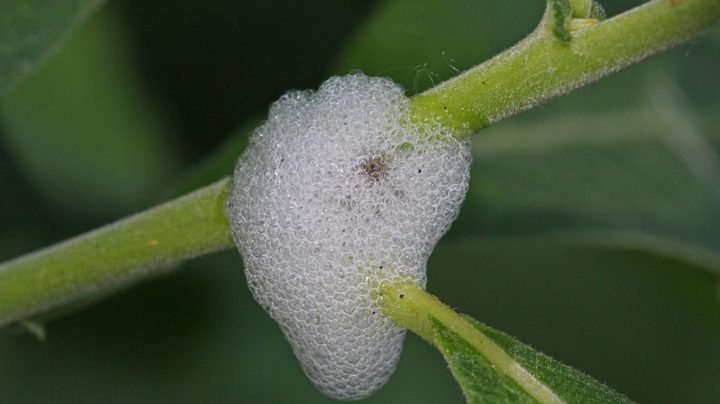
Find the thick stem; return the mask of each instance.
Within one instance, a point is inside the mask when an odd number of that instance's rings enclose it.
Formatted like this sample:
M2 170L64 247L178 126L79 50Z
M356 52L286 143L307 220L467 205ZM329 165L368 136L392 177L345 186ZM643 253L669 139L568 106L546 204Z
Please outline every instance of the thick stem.
M192 257L227 248L233 245L232 238L224 212L228 183L226 179L181 198L64 242L0 265L0 328L33 316L43 314L48 310L101 295L136 280L156 275L176 263Z
M569 41L560 41L547 27L552 17L547 17L529 38L495 58L413 99L414 118L423 121L436 121L467 135L490 123L608 74L653 53L702 33L720 20L720 0L654 0L620 16L573 32ZM228 181L224 180L177 200L60 244L0 265L0 327L44 313L52 309L106 294L133 281L157 275L171 265L192 257L231 247L233 241L223 210Z
M557 39L546 27L551 17L548 13L536 31L523 41L492 59L415 97L413 101L414 116L421 121L437 121L464 134L469 135L489 124L529 108L541 102L591 82L671 46L701 34L720 21L720 0L654 0L618 16L573 32L571 40L566 42Z

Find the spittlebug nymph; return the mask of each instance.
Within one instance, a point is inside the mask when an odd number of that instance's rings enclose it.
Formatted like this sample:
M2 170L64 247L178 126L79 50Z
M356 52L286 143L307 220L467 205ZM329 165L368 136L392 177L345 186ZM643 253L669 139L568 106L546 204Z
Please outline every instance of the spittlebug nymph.
M226 209L237 245L243 257L247 278L254 297L281 326L307 376L324 393L337 399L358 399L372 394L389 379L399 359L405 332L382 313L375 293L382 280L410 280L424 286L426 262L434 246L455 218L467 190L470 160L469 143L437 125L409 124L409 100L400 87L388 80L356 74L328 79L317 92L295 92L285 95L271 107L268 119L256 132L237 165Z

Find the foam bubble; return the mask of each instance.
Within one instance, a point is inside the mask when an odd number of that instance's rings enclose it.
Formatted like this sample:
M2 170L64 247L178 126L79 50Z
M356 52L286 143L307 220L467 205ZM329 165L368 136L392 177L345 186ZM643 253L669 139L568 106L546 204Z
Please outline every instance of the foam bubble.
M328 79L317 92L301 91L287 93L271 106L268 120L255 131L248 148L238 161L226 209L237 245L243 257L249 287L258 303L278 322L307 376L324 393L337 399L358 399L369 395L382 386L394 372L406 332L382 313L373 294L382 280L406 280L425 286L427 260L440 237L446 232L457 215L468 187L470 157L469 142L455 139L449 131L438 126L409 123L409 101L400 87L388 80L356 74Z

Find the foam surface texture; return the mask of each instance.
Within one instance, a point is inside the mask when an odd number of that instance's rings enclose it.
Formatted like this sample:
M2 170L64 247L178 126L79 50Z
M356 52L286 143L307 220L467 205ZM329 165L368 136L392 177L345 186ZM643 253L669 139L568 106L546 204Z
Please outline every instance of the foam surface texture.
M248 148L237 164L226 209L253 296L279 324L307 376L324 393L337 399L358 399L370 395L387 381L396 367L406 333L380 311L375 293L381 281L396 280L412 281L425 286L426 263L435 245L456 217L468 188L470 157L469 140L456 140L448 130L429 124L411 123L408 117L410 102L400 87L389 80L356 74L328 79L317 92L305 91L289 92L271 106L268 120L255 131Z

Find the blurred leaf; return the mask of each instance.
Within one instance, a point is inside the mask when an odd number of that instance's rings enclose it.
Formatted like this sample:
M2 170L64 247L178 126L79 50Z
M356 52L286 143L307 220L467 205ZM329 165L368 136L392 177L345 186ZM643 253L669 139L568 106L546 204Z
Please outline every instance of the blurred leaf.
M4 140L37 189L56 204L81 211L111 214L126 213L147 203L148 195L168 177L177 158L175 149L169 146L167 125L148 95L138 84L136 72L132 69L132 54L126 46L124 34L111 14L103 12L88 22L45 67L0 103L0 116L5 123Z
M665 96L654 95L651 107L603 115L575 114L550 120L503 123L477 134L473 143L474 162L469 195L454 234L470 233L497 236L517 234L571 232L589 232L596 236L601 232L644 234L657 238L693 246L708 253L720 254L720 167L717 154L712 145L717 141L717 132L705 129L708 118L690 111L682 105L682 96L671 92ZM661 81L653 80L655 90L664 86Z
M219 146L216 150L187 172L172 186L168 190L167 194L171 197L179 196L207 185L219 180L224 177L232 175L238 159L246 147L250 136L261 121L259 118L250 118L229 136L224 143Z
M658 133L664 129L653 112L638 111L627 115L577 116L529 125L504 125L493 128L476 137L473 146L474 153L473 180L468 198L468 212L480 216L480 230L492 230L494 234L512 232L544 231L585 227L663 231L667 234L686 234L689 238L703 228L709 235L716 232L708 218L717 217L716 199L703 180L697 178L679 158L663 142Z
M443 355L469 403L498 403L537 402L550 403L573 402L612 403L630 402L628 399L586 375L560 363L504 334L456 312L414 283L390 283L381 286L381 300L384 312L395 321L411 330L436 347Z
M1 0L0 5L0 61L0 95L5 93L26 76L48 57L51 52L58 48L74 28L76 27L103 4L104 0L63 0L50 2L39 0Z
M522 39L536 27L543 14L545 2L527 2L519 0L499 1L443 0L384 0L379 4L372 17L359 31L340 56L334 72L344 74L351 70L359 69L368 74L389 77L406 88L410 95L423 91L492 57ZM642 89L644 76L652 72L667 71L669 66L690 54L690 49L697 48L697 44L689 44L667 56L654 57L588 87L561 98L553 104L552 112L619 110L644 102ZM643 0L606 0L601 2L610 13L610 17L639 4ZM720 58L717 52L713 52L710 59L688 62L692 69L701 69L705 66L714 66ZM715 96L716 90L701 87L698 92ZM705 80L712 79L707 75L699 75Z
M471 67L521 39L538 24L544 8L543 2L530 2L519 0L493 1L449 0L384 0L376 9L373 16L346 48L334 70L342 75L355 68L371 75L388 76L405 87L411 93L416 93Z

